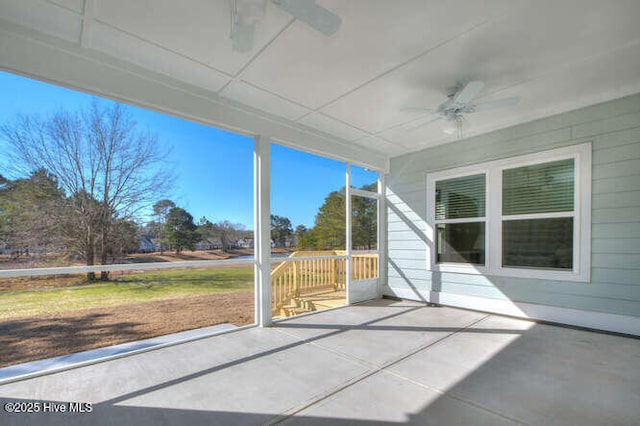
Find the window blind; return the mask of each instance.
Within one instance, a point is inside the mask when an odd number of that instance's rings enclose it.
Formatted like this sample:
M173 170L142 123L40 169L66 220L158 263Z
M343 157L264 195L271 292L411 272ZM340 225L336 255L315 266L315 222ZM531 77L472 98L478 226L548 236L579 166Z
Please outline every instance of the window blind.
M436 182L436 204L435 219L439 220L484 217L486 205L486 178L484 173L479 175L467 176L458 178L442 180Z
M574 159L568 159L552 162L503 170L502 207L502 215L510 215L561 212L569 212L574 210Z

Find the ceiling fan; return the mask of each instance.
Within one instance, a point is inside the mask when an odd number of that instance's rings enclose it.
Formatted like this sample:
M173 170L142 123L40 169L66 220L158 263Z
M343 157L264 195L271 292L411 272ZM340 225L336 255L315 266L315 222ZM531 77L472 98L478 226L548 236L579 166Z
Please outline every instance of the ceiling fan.
M233 50L239 52L246 52L252 49L253 43L254 26L264 18L267 0L231 0L231 37ZM337 32L343 20L337 15L317 4L315 0L271 0L272 3L324 35L329 36Z
M458 138L462 139L462 131L468 126L468 122L463 114L467 114L485 111L492 109L515 105L520 102L520 97L511 97L478 104L472 103L472 99L477 96L484 86L484 83L480 81L470 81L464 86L459 83L447 89L447 100L441 104L436 109L422 108L407 108L402 111L420 112L432 112L440 117L436 119L444 119L442 126L443 132L450 134L456 133ZM424 123L414 128L414 130L419 127L429 123Z

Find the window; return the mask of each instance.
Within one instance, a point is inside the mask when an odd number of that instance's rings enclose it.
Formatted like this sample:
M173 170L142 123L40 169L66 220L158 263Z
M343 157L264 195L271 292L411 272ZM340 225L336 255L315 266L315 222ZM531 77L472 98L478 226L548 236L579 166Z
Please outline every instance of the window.
M442 180L436 182L435 189L436 256L437 263L456 262L485 265L485 243L486 177L484 173L475 175Z
M503 244L502 263L503 267L525 267L556 268L569 270L573 269L573 228L575 173L574 158L552 162L502 170L502 240Z
M590 227L590 192L591 144L583 144L570 147L430 174L427 178L430 240L434 242L430 257L432 270L469 273L477 273L549 279L589 281Z

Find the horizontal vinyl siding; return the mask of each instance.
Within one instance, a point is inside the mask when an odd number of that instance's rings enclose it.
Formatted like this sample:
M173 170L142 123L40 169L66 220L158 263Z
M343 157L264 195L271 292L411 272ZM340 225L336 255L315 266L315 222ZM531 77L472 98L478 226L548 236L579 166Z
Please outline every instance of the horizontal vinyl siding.
M637 205L632 207L624 207L597 209L592 210L592 224L607 223L617 223L621 222L625 223L629 223L633 225L637 224L640 209ZM640 181L640 175L636 178Z
M602 224L596 224L592 225L592 238L611 238L615 239L634 238L640 238L640 223L604 223Z
M600 194L598 194L592 198L592 208L595 209L609 208L628 207L636 207L640 206L640 191L626 191L622 194L615 192ZM638 178L640 178L639 174Z
M599 165L593 173L593 179L598 180L608 178L616 178L624 176L635 176L640 175L640 159L629 159L616 162Z
M607 238L598 238L592 240L592 253L597 254L603 253L626 254L640 254L640 238L627 238L623 239Z
M393 158L387 179L388 247L388 285L394 288L444 292L583 310L640 316L640 94L468 139ZM592 193L592 227L591 282L587 283L434 272L429 271L427 229L426 177L428 173L587 142L593 143Z

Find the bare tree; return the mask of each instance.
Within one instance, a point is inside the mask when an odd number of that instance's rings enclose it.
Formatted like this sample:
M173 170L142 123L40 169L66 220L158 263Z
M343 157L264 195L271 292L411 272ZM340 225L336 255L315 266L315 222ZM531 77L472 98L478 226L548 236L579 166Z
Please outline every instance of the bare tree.
M100 264L107 264L111 229L116 220L129 220L141 209L148 206L166 190L171 177L162 166L168 152L160 150L156 137L148 132L139 131L129 113L119 104L104 106L95 101L86 110L79 112L60 110L44 120L33 116L19 116L14 123L2 126L0 130L13 149L13 164L22 168L21 172L26 173L42 168L54 175L72 202L72 220L76 229L70 229L70 238L86 261L86 265L94 265L99 254ZM101 279L108 280L108 273L101 273ZM89 274L91 280L95 274Z
M223 251L226 252L231 248L232 242L236 242L238 238L242 236L245 231L245 226L241 224L235 224L227 220L223 220L225 221L220 221L214 225L214 230L219 236Z

